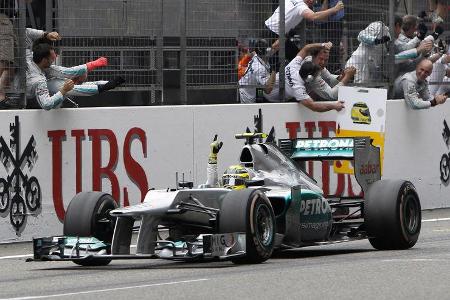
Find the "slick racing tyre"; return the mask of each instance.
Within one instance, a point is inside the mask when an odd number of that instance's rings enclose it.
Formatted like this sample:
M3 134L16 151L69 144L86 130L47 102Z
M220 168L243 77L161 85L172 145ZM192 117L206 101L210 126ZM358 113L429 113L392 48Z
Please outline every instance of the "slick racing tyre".
M117 208L117 204L114 200L111 195L105 193L91 191L93 192L82 192L76 195L70 202L66 212L63 227L65 236L86 237L94 237L105 243L111 243L114 227L114 223L109 216L109 211ZM74 260L74 263L85 266L97 266L109 264L111 260L99 260L92 259L88 260Z
M416 244L421 228L421 207L419 198L414 186L411 182L402 180L380 180L369 186L364 205L365 224L369 240L372 246L379 250L399 250L411 248Z
M230 191L224 198L221 206L219 218L219 232L223 233L246 232L246 252L245 256L233 258L232 262L239 264L250 264L261 263L267 260L272 254L274 246L276 225L274 212L270 202L262 191L251 189L243 189L245 190Z

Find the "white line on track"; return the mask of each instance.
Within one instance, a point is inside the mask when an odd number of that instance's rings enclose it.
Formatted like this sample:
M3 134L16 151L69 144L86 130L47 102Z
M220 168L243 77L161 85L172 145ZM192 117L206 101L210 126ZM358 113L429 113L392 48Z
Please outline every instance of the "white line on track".
M431 222L446 221L450 221L450 218L439 218L435 219L430 219L422 220L422 222Z
M418 258L414 259L390 259L380 260L383 262L441 262L443 261L448 262L448 260L444 259L423 258L422 258Z
M18 300L39 299L52 298L57 297L61 297L79 295L98 293L108 292L115 291L132 289L143 288L162 286L169 285L189 283L204 281L210 280L208 279L197 279L193 280L179 281L174 282L158 283L144 285L132 286L123 287L115 288L84 291L70 293L54 294L50 295L34 296L29 296L13 298L4 298L0 299L1 300Z
M0 257L0 260L5 259L9 259L22 258L31 257L34 255L32 254L27 254L23 255L18 255L8 256L4 256Z

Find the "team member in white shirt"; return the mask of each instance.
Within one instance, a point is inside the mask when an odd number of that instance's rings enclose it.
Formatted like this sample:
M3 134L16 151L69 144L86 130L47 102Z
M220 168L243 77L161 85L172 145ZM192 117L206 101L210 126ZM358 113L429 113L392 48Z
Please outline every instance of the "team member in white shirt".
M320 73L320 67L310 61L304 62L304 58L310 55L311 51L317 49L324 48L329 50L333 45L329 42L328 43L318 44L308 44L299 51L297 55L287 66L285 72L285 90L287 99L294 98L295 100L313 111L322 112L333 110L339 111L344 108L344 101L335 101L317 102L313 100L307 92L305 84L313 81Z
M323 20L345 8L342 1L340 1L333 7L329 9L321 11L315 12L311 10L314 0L285 0L285 34L289 33L289 31L293 29L305 19L309 21ZM278 7L271 16L265 21L265 25L273 32L278 35L280 34L279 29L280 12L280 8ZM277 40L272 46L273 51L279 51L279 41Z
M363 30L358 34L358 40L360 43L358 47L352 54L346 64L346 67L356 67L356 72L354 80L355 83L368 83L381 78L381 67L383 59L387 52L387 50L383 45L391 40L389 29L382 21L377 21L371 23Z
M266 51L268 44L264 39L261 39L256 42L254 49L255 53L249 63L245 73L239 81L240 88L239 90L241 103L253 103L257 102L257 89L262 88L263 96L271 94L274 89L276 74L274 71L270 72L270 66L266 60Z
M433 66L433 70L429 78L427 79L430 84L429 89L431 95L442 94L446 93L450 91L450 87L448 84L449 80L448 77L450 74L450 54L443 54L443 56L435 62Z

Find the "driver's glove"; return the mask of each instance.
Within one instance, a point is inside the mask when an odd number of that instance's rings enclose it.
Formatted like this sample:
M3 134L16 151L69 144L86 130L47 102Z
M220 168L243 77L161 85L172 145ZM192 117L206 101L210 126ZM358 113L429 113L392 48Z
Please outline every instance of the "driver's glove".
M217 164L217 155L221 148L223 144L223 142L221 142L217 141L217 133L214 138L212 143L210 145L210 152L208 162L210 164Z

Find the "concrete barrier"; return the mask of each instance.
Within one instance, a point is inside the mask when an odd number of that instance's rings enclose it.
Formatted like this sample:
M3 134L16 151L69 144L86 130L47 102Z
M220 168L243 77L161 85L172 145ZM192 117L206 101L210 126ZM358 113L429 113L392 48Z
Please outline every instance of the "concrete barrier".
M313 113L294 103L274 104L142 107L72 109L64 109L47 112L38 110L10 111L1 111L0 134L0 242L29 240L34 236L61 234L65 210L71 198L79 191L100 190L112 193L121 205L140 203L148 188L166 188L175 186L175 172L198 185L205 181L209 145L215 133L225 144L219 155L219 172L229 165L236 163L243 140L234 140L234 134L245 131L247 127L254 130L254 117L261 108L265 133L274 125L276 138L299 136L321 137L335 134L336 112ZM401 101L388 101L384 169L384 178L403 178L411 180L416 186L421 196L423 208L450 207L450 188L441 177L440 162L443 155L450 152L443 135L445 117L450 121L450 104L424 111L412 111ZM359 194L361 190L352 175L335 175L331 164L317 162L308 166L308 171L322 183L325 194L348 195Z

